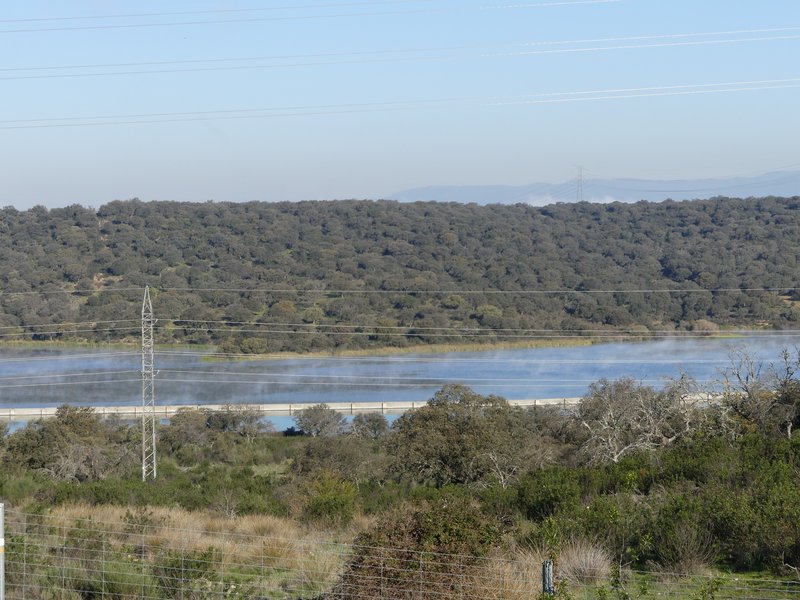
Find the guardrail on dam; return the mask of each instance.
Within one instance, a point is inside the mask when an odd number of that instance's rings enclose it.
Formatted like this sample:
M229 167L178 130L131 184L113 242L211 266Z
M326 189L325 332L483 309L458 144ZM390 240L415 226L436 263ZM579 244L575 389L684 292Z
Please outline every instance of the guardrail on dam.
M292 416L316 403L270 404L205 404L163 405L155 407L155 417L168 418L182 409L201 409L215 411L225 410L229 408L252 410L265 417L274 416ZM373 402L327 403L327 406L344 414L354 414L374 412L385 414L400 414L426 405L428 401L394 401L392 402ZM0 420L11 421L29 420L54 416L58 407L0 407ZM143 407L140 405L127 405L123 406L93 406L95 415L131 419L142 417ZM581 398L549 398L547 399L526 399L508 400L510 405L523 407L552 406L574 406L580 402Z

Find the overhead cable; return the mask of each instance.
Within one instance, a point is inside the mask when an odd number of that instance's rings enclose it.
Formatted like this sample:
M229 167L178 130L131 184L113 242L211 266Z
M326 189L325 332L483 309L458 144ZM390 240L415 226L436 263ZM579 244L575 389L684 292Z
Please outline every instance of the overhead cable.
M776 79L710 83L602 89L579 91L534 93L505 97L465 98L450 98L426 100L407 100L387 102L285 107L243 108L222 110L145 113L139 114L0 120L0 130L73 127L191 122L210 120L230 120L295 117L443 108L456 104L471 104L481 106L505 106L551 104L561 103L678 96L792 89L800 88L800 77Z
M238 361L300 361L323 362L329 361L352 362L422 363L481 363L548 365L591 365L626 364L728 364L730 360L716 359L658 359L643 357L628 359L550 359L538 357L521 358L481 356L474 358L466 358L462 356L450 356L439 353L429 354L424 347L415 349L416 356L402 355L338 355L290 354L268 353L262 354L222 352L156 351L156 356L169 356L175 358L189 356L202 359L232 359ZM502 353L519 350L507 350L495 348L487 348L485 353ZM566 349L555 347L548 350L562 350Z
M225 19L173 21L113 24L79 25L58 26L34 28L0 29L0 34L38 33L99 30L113 30L166 27L275 22L283 22L371 17L398 16L406 15L511 9L536 8L546 8L568 6L609 4L618 3L625 0L565 0L561 1L507 4L503 5L489 5L474 7L424 8L362 12L348 12L324 14L309 14L256 17L245 17Z
M42 387L85 385L120 383L141 382L141 378L136 378L134 379L112 379L89 381L72 381L64 382L42 383L14 384L0 384L0 389L21 388Z
M46 378L50 379L55 378L69 378L89 376L97 376L136 373L140 371L129 368L128 370L117 370L88 372L66 373L46 373L34 375L16 375L0 377L0 381L17 380L42 379Z
M193 65L209 63L215 66L190 66L128 70L60 73L0 75L0 80L54 79L64 78L186 73L347 65L399 62L416 62L450 60L471 56L460 54L430 54L472 49L501 48L528 48L538 46L574 45L589 43L594 40L559 40L497 45L481 45L349 52L262 56L254 57L225 58L72 65L1 68L0 73L7 72L18 73L26 71L58 71L86 69L107 69L119 67L151 67L173 65ZM800 39L800 35L768 36L638 44L509 51L478 54L472 57L483 58L494 58L573 53L588 53L620 50L709 45L795 40ZM800 27L782 27L756 30L677 34L664 34L649 36L631 36L600 39L608 43L629 40L655 40L752 32L768 32L797 31ZM266 64L229 64L237 62L251 63L258 61L298 60L299 59L316 59L311 62L274 62ZM339 60L318 60L336 57L353 57ZM414 56L422 52L427 56ZM395 56L405 53L409 56Z
M334 288L330 289L320 288L251 288L229 287L167 287L149 286L154 290L162 292L191 292L195 293L212 292L248 293L303 294L331 294L340 295L363 294L447 294L526 295L603 294L707 293L711 294L725 293L785 292L800 289L797 283L788 283L784 286L713 288L629 288L621 289L603 288L581 289L574 288L520 289L515 290L501 289L396 289ZM69 289L13 292L15 291L0 291L0 296L96 293L131 292L142 292L145 287L128 287L124 288L106 288L95 290L88 289L76 290ZM111 322L123 322L123 320Z
M73 354L68 354L70 353L47 355L4 357L0 355L0 363L43 361L66 360L89 359L104 359L124 357L140 356L141 352L101 352L86 354L87 353Z
M481 290L471 289L357 289L273 288L228 288L218 287L212 288L170 287L160 288L161 291L202 292L268 293L307 294L348 294L447 294L530 295L591 294L673 293L696 293L769 292L784 291L796 289L796 284L792 284L785 287L770 287L756 288L752 287L730 288L714 288L710 289L698 288L670 288L588 289L525 289L515 290L485 289Z

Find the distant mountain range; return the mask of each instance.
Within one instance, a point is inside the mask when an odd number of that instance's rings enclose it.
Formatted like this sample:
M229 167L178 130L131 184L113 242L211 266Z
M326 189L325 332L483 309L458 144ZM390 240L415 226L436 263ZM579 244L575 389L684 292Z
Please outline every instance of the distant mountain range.
M745 197L783 196L788 197L800 195L800 171L780 171L757 176L715 179L675 180L608 179L585 179L582 184L582 196L579 190L579 183L577 179L557 184L536 183L520 186L488 185L476 186L432 186L416 188L388 195L387 199L405 202L422 201L432 201L486 204L510 204L521 203L538 206L562 202L576 202L581 196L584 201L597 203L650 201L703 199L718 196Z

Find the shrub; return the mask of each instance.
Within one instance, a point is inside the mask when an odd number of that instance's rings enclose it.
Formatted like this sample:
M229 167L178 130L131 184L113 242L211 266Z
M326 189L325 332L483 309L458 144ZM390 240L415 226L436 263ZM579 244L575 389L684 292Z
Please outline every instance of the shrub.
M555 467L531 472L522 478L517 487L520 508L529 519L540 520L549 516L561 509L573 506L579 502L581 491L576 472L567 468Z
M0 480L0 496L6 502L10 504L19 504L25 499L31 497L46 485L39 477L29 473L23 473L18 475L8 474Z
M698 498L693 489L673 491L660 509L654 523L652 535L655 553L660 564L671 571L681 573L694 573L705 570L715 559L716 551L713 535L709 533L710 525L705 516L702 498Z
M650 556L653 536L649 533L653 519L651 506L643 497L627 493L620 493L594 497L587 506L578 508L572 515L564 515L561 520L567 520L574 532L580 532L578 536L588 536L605 547L613 550L623 563L641 563Z
M521 503L519 497L519 489L516 487L504 487L497 483L488 486L480 491L480 499L486 512L495 516L504 522L508 523L513 521L520 513L520 509Z
M458 597L469 574L479 566L482 557L499 544L500 532L494 523L483 515L474 504L460 497L442 494L438 500L413 507L400 507L385 517L379 524L358 537L353 553L339 583L331 593L332 597L345 600L376 597L397 598L411 597L415 590L424 590L425 594L439 598L451 598Z
M186 552L171 552L164 556L154 568L155 575L163 594L168 598L198 597L192 593L209 590L209 583L215 579L214 565L219 561L213 548L202 551Z
M151 590L156 588L156 582L150 575L143 573L141 567L123 558L117 558L103 563L103 577L99 578L95 569L91 568L71 570L68 580L62 580L56 577L52 582L54 589L66 584L67 589L75 592L78 598L105 598L114 599L135 598L140 596L143 590Z
M310 483L308 491L309 500L304 509L302 516L304 520L324 525L337 526L347 525L352 521L355 511L357 491L354 485L329 473L324 473Z

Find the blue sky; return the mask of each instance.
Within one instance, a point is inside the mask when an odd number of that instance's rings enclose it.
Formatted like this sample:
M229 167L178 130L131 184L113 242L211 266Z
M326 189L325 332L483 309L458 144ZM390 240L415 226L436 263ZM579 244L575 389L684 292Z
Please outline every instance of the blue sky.
M0 6L0 121L1 206L99 206L113 199L220 201L379 198L404 189L427 185L524 184L536 181L557 182L573 178L579 164L590 177L691 178L749 175L798 165L800 145L800 3L795 0L459 0L259 0L235 2L148 0L142 2L11 0Z

